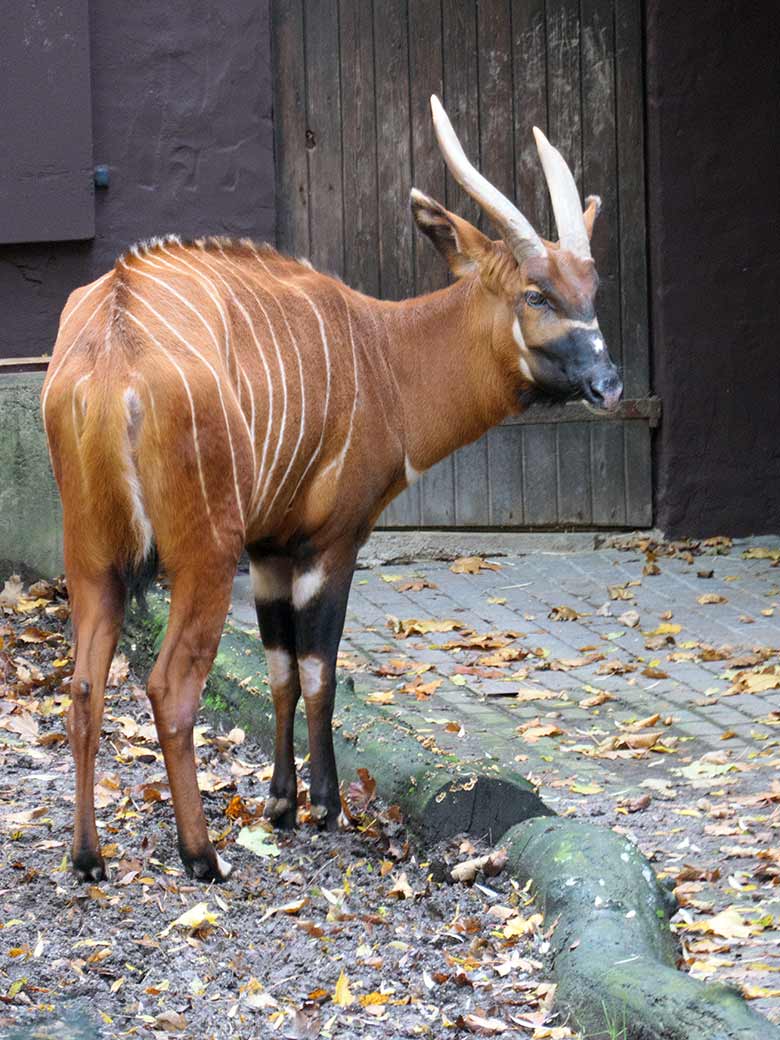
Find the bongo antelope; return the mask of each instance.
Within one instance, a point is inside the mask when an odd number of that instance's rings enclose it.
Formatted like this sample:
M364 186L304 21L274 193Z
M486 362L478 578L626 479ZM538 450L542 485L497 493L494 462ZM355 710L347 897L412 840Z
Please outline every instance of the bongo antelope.
M340 802L332 739L336 658L356 555L386 504L434 463L534 400L582 399L607 410L617 405L623 389L599 329L594 304L598 279L588 244L600 201L591 196L584 213L568 165L538 129L534 131L558 229L559 243L544 242L516 207L470 165L437 98L430 101L439 147L452 174L488 215L501 237L496 242L416 189L410 194L414 220L447 262L457 280L446 289L400 303L370 299L331 277L252 241L158 239L132 248L100 279L74 291L67 301L42 395L42 412L63 505L65 559L76 646L68 733L77 771L73 867L84 880L104 877L93 806L94 763L101 726L106 678L121 626L128 588L154 572L158 558L170 581L171 603L167 633L147 685L170 782L181 856L189 873L201 879L223 880L231 869L209 842L196 776L192 725L222 631L238 557L246 546L276 718L275 762L266 813L281 828L292 827L297 813L293 726L298 698L304 697L309 735L312 815L330 830L338 825Z

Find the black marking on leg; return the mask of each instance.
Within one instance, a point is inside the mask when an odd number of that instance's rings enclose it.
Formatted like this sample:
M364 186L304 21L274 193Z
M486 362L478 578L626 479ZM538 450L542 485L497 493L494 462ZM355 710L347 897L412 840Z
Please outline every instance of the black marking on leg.
M72 864L74 872L81 882L99 883L105 879L106 873L105 863L100 853L92 849L82 849L73 853Z

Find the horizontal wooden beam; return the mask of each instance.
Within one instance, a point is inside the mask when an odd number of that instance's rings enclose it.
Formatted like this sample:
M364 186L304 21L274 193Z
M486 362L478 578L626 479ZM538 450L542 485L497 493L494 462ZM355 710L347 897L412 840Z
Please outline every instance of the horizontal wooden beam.
M36 368L46 369L51 359L50 356L45 356L0 358L0 369L14 368L22 366L28 367L32 366Z
M639 420L647 422L651 428L658 427L661 417L661 399L657 397L648 397L633 399L624 399L613 412L601 412L590 408L582 402L571 402L549 405L540 404L534 405L520 415L511 416L504 420L503 425L531 425L551 423L620 421Z

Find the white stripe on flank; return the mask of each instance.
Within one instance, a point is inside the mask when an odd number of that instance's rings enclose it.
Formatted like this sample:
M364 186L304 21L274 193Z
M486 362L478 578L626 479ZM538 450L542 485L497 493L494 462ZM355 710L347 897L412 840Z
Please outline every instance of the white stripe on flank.
M331 370L329 346L324 324L321 314L307 293L299 286L286 282L273 273L260 256L254 247L254 256L263 268L275 281L296 291L306 300L317 320L324 353L326 373L326 387L321 434L317 448L309 460L297 484L288 504L288 509L294 500L312 464L318 459L321 452L325 434L329 405L331 382Z
M61 333L81 306L104 281L113 274L113 271L109 271L94 282L89 289L78 301L68 313L67 316L63 317L57 334Z
M268 395L268 413L265 434L260 462L255 467L255 479L249 505L249 520L253 519L256 514L256 499L262 476L264 472L273 420L274 404L273 384L270 370L263 347L258 338L251 317L246 310L235 297L251 333L256 349L264 370ZM278 357L279 351L269 317L257 295L240 277L240 282L254 297L270 330L272 338ZM232 263L220 248L224 263L229 265ZM210 253L208 258L215 259ZM254 450L256 460L256 444ZM227 279L222 279L228 284Z
M200 483L205 509L217 544L221 546L222 542L211 512L203 469L199 441L194 400L186 377L182 369L170 353L141 320L128 310L127 317L131 319L159 349L163 355L177 371L180 377L188 399L191 415L193 441Z
M91 373L87 372L80 377L72 386L71 413L74 437L82 481L85 482L85 476L79 433L78 413L77 404L77 395L78 389L82 383L90 378ZM82 417L84 413L84 402L82 402Z
M173 255L164 246L160 251L168 256L171 261L175 261L192 271L201 283L217 308L223 327L226 365L229 373L231 348L230 343L230 331L225 312L218 294L210 279L198 271L192 264L187 262L183 253ZM167 265L171 267L175 266L168 261ZM160 256L161 263L167 263Z
M337 290L345 308L353 365L353 399L347 433L340 452L324 469L320 471L318 479L327 473L332 469L336 469L333 479L337 480L340 474L350 446L352 438L359 391L358 382L358 371L356 347L353 332L350 311L348 302L341 292Z
M237 465L229 419L224 399L221 382L218 374L211 364L172 324L143 297L127 285L127 292L145 306L170 332L174 334L191 353L207 367L215 382L225 423L232 464L234 489L242 529L245 528L244 511L238 481ZM148 278L164 287L188 304L185 298L165 282L141 270L136 265L135 272L142 277ZM246 425L246 421L242 411L241 415Z
M280 435L267 476L265 469L273 416L273 388L270 370L262 345L258 339L252 322L248 314L246 319L249 326L259 355L264 367L269 394L269 412L261 460L257 473L257 478L252 497L252 518L256 515L265 496L271 475L276 463L285 428L287 412L287 394L286 375L282 355L272 322L264 306L252 286L236 273L237 278L241 284L254 298L269 329L278 365L282 392L282 414ZM238 265L225 254L223 248L219 248L223 263L240 271ZM264 475L266 476L263 491L258 500L258 495Z
M45 431L48 441L48 427L46 411L49 394L56 378L60 371L63 364L75 346L81 339L92 320L109 298L111 294L107 294L97 304L77 334L62 354L54 368L49 370L45 389L42 396L41 409Z
M126 387L124 394L128 436L125 461L127 481L130 493L133 521L140 539L140 546L136 556L136 562L139 563L145 559L151 548L153 537L152 525L146 512L139 476L132 455L132 427L141 418L143 409L139 396L134 387Z
M149 402L156 438L160 442L160 429L157 416L156 403L151 387L147 380L141 374L136 374L136 379L143 384L145 391L148 396Z
M186 270L170 260L165 260L158 254L138 258L154 267L163 267L187 278L194 277L204 290L219 313L225 335L225 364L228 375L228 386L236 400L236 407L243 423L244 433L249 441L252 454L252 473L253 485L257 474L257 460L255 454L255 438L241 406L241 387L239 375L244 374L240 367L237 355L234 351L234 361L235 375L231 379L230 368L230 329L223 304L211 279L187 262L181 254L175 255L162 248L161 251L167 256L183 265ZM185 296L177 292L180 299L203 323L214 342L217 357L220 357L219 341L209 323L197 308L192 306ZM175 292L166 282L160 282L168 289ZM238 393L233 381L238 385ZM187 270L192 274L187 276ZM195 256L190 252L189 257Z
M267 289L266 290L274 301L281 315L287 330L297 361L301 402L301 412L298 437L289 459L287 467L281 479L277 482L276 490L266 510L270 514L277 499L297 459L300 447L304 438L306 419L306 409L305 380L301 353L284 309L277 298ZM255 257L267 273L278 281L254 248L253 249ZM263 493L263 500L269 487L271 472ZM282 438L281 433L276 450L281 446Z
M239 371L242 375L237 355L234 351L234 363L235 373L231 379L230 368L230 329L222 301L210 278L203 274L180 254L175 255L163 249L162 252L173 260L183 264L186 270L170 260L164 260L158 253L153 257L143 257L144 261L155 267L163 267L187 278L194 277L202 287L219 313L225 335L225 364L228 375L228 386L236 400L236 407L243 423L244 433L249 441L252 460L253 484L257 473L257 460L255 456L255 438L241 406ZM186 303L190 310L200 318L213 339L217 357L220 357L218 340L212 328L198 309L192 306L181 293L177 293L180 299ZM165 288L172 289L164 281ZM239 386L237 394L234 382ZM191 271L191 275L187 275L187 270ZM195 257L190 252L189 257Z
M297 458L298 452L304 436L306 415L304 374L301 353L283 308L275 296L264 288L279 310L289 336L297 361L301 399L301 413L298 436L286 469L281 479L277 484L277 489L266 511L270 513L278 495L284 484ZM282 356L272 323L254 288L237 275L245 287L250 291L256 300L268 325L278 359L283 395L283 417L274 455L256 508L258 512L266 497L271 484L271 479L284 439L287 399L287 383ZM238 264L232 260L220 249L226 261L238 270ZM264 263L260 261L263 267L267 270Z
M238 387L237 402L240 411L244 414L241 401L241 378L248 386L251 405L251 419L248 426L253 469L252 478L253 491L250 497L249 506L250 517L252 513L252 502L254 495L254 490L258 477L258 466L254 428L254 397L250 383L239 361L238 352L235 348L233 352ZM254 337L254 331L251 319L229 282L207 262L208 253L194 255L198 262L203 262L207 269L218 277L227 290L234 303L241 312ZM227 330L226 320L220 304L217 303L224 323ZM195 272L191 264L185 265ZM226 368L230 378L229 364ZM212 281L208 278L208 283L214 285Z

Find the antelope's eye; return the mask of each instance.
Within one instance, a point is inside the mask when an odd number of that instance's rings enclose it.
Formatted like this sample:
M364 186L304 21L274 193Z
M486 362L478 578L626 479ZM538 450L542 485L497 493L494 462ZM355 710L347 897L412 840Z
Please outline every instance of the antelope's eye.
M540 291L529 291L525 293L525 301L529 306L538 308L546 305L547 303L546 297Z

